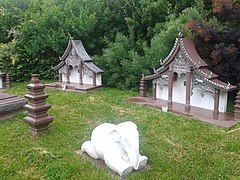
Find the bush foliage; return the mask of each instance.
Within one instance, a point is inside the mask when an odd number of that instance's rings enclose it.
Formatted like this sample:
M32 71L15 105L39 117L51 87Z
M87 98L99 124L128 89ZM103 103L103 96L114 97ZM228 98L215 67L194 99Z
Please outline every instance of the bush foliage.
M236 40L239 36L239 12L238 1L234 2L230 0L181 0L177 1L169 0L94 0L90 1L86 0L71 0L67 1L59 0L2 0L0 3L0 41L1 45L0 56L0 68L5 71L10 72L15 80L20 81L29 79L31 73L36 73L40 74L41 78L53 78L55 73L50 69L59 62L58 57L62 55L67 45L69 33L76 39L81 39L87 51L91 56L95 56L95 61L101 68L105 70L104 79L104 84L113 87L124 89L137 89L142 74L149 74L153 72L153 68L160 66L159 61L165 58L171 48L178 33L178 29L183 30L185 35L189 36L193 33L200 52L216 73L222 72L226 67L223 62L230 58L229 62L228 69L221 79L226 81L233 76L228 74L231 68L238 69L234 64L239 60L238 45ZM229 81L234 84L238 81ZM215 67L215 64L220 65Z
M213 0L213 9L211 13L208 17L205 22L194 21L190 21L187 26L191 31L195 37L195 41L198 51L208 64L210 69L215 73L218 74L220 79L225 82L229 82L232 84L237 85L240 81L240 29L240 8L239 3L235 2L235 4L233 0Z

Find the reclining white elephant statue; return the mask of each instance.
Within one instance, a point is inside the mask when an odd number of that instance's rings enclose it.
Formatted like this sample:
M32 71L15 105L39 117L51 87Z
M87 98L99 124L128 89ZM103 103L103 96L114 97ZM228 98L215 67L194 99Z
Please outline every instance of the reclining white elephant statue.
M131 173L133 169L136 170L143 168L147 163L148 157L139 155L139 135L136 124L132 122L128 121L116 125L108 123L104 123L96 127L92 132L91 141L87 141L82 144L81 149L83 152L87 152L92 158L97 159L99 158L105 161L106 165L111 169L116 172L121 176L125 176Z

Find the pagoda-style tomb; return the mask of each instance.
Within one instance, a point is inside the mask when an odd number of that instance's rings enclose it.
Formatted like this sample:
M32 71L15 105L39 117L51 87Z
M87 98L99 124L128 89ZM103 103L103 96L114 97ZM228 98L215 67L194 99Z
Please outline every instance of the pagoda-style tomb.
M87 92L92 90L101 89L102 87L102 75L103 71L92 62L92 58L88 55L84 47L82 42L79 40L74 40L70 37L68 45L64 53L60 58L60 63L54 67L53 66L53 70L58 71L59 81L51 84L46 84L47 88L52 88L62 90L80 92Z
M169 111L189 116L209 123L228 128L237 123L238 120L234 119L232 114L226 112L227 108L228 94L229 91L237 90L237 87L224 82L218 79L218 75L215 74L208 69L208 66L205 62L199 55L196 50L193 42L191 39L179 37L177 38L173 47L169 55L161 63L161 68L154 70L154 74L147 76L143 76L140 83L140 96L129 100L138 104L153 106L160 108L167 107ZM152 98L147 97L147 81L152 81Z
M15 95L12 95L4 93L0 93L0 121L7 119L9 119L23 112L23 107L27 102L28 101L24 98L19 97Z

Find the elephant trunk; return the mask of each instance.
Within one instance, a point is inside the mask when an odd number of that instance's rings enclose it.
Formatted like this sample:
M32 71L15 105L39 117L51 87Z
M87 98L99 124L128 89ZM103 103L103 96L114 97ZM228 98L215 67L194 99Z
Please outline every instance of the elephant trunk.
M134 170L138 170L139 164L139 145L137 141L136 144L133 146L131 146L125 149L128 155L130 161L134 169Z

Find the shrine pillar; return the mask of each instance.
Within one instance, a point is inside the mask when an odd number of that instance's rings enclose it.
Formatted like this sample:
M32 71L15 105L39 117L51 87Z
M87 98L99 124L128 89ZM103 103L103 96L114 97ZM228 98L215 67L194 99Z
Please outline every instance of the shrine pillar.
M59 82L62 82L62 73L59 73Z
M152 87L152 96L155 101L156 99L156 84L153 80Z
M6 76L6 88L9 89L11 88L11 81L9 73L7 73Z
M83 85L83 65L81 62L78 67L79 69L78 68L79 74L79 84L82 85Z
M140 85L140 97L146 97L147 95L147 87L146 80L142 79L141 78Z
M214 96L214 111L212 112L216 113L214 114L219 113L219 96L220 90L219 89L215 89Z
M187 113L190 109L190 103L191 89L191 69L190 65L187 69L186 74L186 98L185 107L185 111L187 111Z
M168 77L169 75L168 86L168 103L172 103L172 98L173 84L173 67L171 63L169 66L169 72Z
M69 65L67 61L66 62L66 81L69 85L70 81L70 77L69 79L70 74L69 69Z
M237 94L235 102L235 106L233 107L235 107L234 116L234 120L240 120L240 90Z
M96 86L96 73L94 72L92 72L93 84L93 86Z

